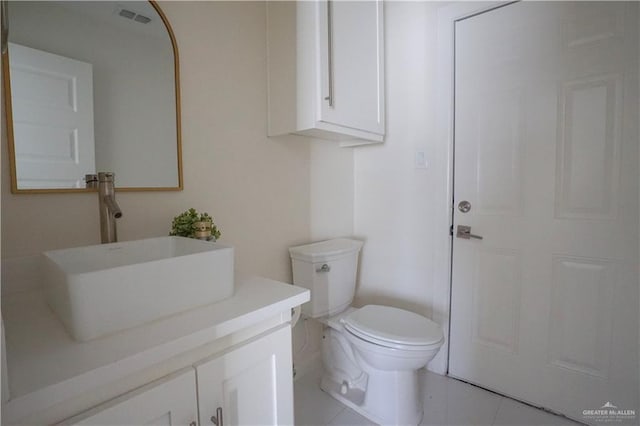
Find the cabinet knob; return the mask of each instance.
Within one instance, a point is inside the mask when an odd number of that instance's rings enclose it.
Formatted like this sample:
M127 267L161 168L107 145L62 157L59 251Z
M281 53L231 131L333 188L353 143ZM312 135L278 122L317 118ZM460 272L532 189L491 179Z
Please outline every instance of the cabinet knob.
M197 425L196 421L193 421L189 423L189 426L197 426Z
M211 416L210 421L216 426L224 426L223 419L222 407L218 407L216 410L216 414Z

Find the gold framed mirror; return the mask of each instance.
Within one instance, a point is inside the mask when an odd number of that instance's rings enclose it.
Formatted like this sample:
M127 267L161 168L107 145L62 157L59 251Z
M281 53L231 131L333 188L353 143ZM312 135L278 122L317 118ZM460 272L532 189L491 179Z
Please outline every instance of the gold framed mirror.
M156 1L109 2L75 1L8 2L10 28L7 51L2 53L3 83L12 192L17 194L87 192L96 190L85 187L84 176L102 171L115 172L117 191L177 191L183 189L181 139L181 123L178 46L170 23Z

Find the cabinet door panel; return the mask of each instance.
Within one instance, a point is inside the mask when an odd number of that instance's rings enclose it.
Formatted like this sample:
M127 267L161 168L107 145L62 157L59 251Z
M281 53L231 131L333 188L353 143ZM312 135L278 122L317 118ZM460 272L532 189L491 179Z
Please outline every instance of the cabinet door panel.
M325 89L321 111L321 121L380 134L384 134L384 99L383 86L384 78L383 61L383 10L382 0L370 0L368 1L330 1L323 4L325 11L320 13L321 31L327 32L327 36L320 38L327 44L321 55L321 65ZM327 99L328 96L332 97L332 106Z
M211 416L216 414L216 410L221 406L225 426L242 425L293 425L293 400L291 342L291 330L288 324L276 331L217 357L208 359L196 366L198 389L198 401L200 412L200 421L202 425L212 425Z
M142 425L165 426L183 426L195 424L197 417L197 406L195 373L192 367L178 372L143 387L128 393L59 424L61 425L122 426Z

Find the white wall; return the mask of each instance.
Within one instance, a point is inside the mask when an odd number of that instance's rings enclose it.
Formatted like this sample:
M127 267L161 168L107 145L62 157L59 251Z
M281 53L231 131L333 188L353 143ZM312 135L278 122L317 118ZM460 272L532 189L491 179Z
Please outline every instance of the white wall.
M361 258L360 274L356 302L360 305L368 303L386 303L405 308L438 320L443 313L433 309L436 297L433 271L438 254L437 238L449 231L436 229L436 223L446 204L442 194L447 182L446 155L436 143L435 119L437 106L435 98L437 23L437 3L415 2L386 2L385 7L386 57L387 134L384 144L354 149L354 229L356 236L366 239ZM415 151L425 151L428 169L417 169L414 165Z
M178 41L181 67L183 146L185 189L181 192L117 193L124 215L118 222L118 233L122 241L168 234L172 217L190 207L210 212L223 232L221 241L236 246L236 268L267 277L291 282L291 270L287 247L317 240L353 234L353 150L339 148L335 142L316 141L298 136L266 138L265 4L260 2L162 2L161 6L170 21ZM3 120L2 143L2 258L9 258L30 255L46 250L99 243L98 201L95 194L62 194L16 195L10 193L6 138ZM321 326L310 320L306 333L303 321L294 329L294 360L298 366L315 357L320 349Z
M353 224L354 175L353 170L354 150L350 148L341 148L335 141L315 140L310 145L310 213L310 229L309 242L318 241L340 237L353 237ZM294 362L298 374L303 375L306 369L314 366L314 362L319 360L321 348L323 326L318 321L302 318L293 331L294 340L293 355Z
M311 147L310 178L311 192L310 219L311 227L310 240L319 241L339 237L347 237L352 236L354 223L353 207L354 189L354 176L353 172L354 150L350 148L342 148L334 141L315 140Z
M326 237L351 234L352 210L348 184L335 193L322 189L323 176L350 175L350 164L335 145L317 149L323 165L313 167L314 184L312 189L311 181L313 157L310 139L301 137L266 138L265 4L260 2L163 2L161 6L172 24L180 48L185 189L181 192L141 193L119 193L117 197L125 215L118 222L119 239L127 240L168 234L172 217L191 206L210 212L223 232L222 241L235 245L238 268L276 279L291 281L291 273L287 247L310 242L312 229ZM2 257L7 258L34 254L44 250L99 243L99 226L96 194L65 194L15 195L10 193L5 133L2 132ZM331 195L330 201L337 203L331 220L315 219L317 226L311 222L311 190L320 193L318 200ZM334 233L330 228L334 220L338 225Z
M435 142L436 11L440 4L420 2L386 2L385 7L387 98L387 136L384 144L343 150L333 144L296 137L266 138L266 103L264 27L264 4L258 3L187 2L182 4L167 2L161 4L173 26L180 49L182 90L185 191L177 193L122 193L117 195L125 215L118 224L122 240L167 234L172 216L191 206L211 212L223 231L223 241L236 245L237 266L269 278L291 280L287 246L334 237L354 235L366 241L362 254L356 304L389 303L435 318L444 313L436 310L433 271L438 255L435 237L443 232L434 223L447 205L441 195L446 182L446 155ZM10 195L5 152L3 148L2 219L2 257L13 257L55 248L97 243L99 232L96 195ZM294 361L302 363L319 352L321 328L314 322L308 322L309 338L306 347L303 322L294 331ZM430 166L426 169L414 169L414 153L424 151Z
M80 13L52 2L17 2L11 6L11 42L93 64L94 115L96 171L115 171L117 185L123 187L174 187L178 186L173 51L168 33L162 38L127 29L126 22L119 26ZM115 20L124 18L112 16Z

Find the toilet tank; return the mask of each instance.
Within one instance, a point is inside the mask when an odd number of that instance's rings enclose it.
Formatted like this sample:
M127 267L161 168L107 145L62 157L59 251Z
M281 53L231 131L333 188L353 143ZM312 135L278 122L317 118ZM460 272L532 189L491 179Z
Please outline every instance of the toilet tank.
M289 250L292 261L293 277L294 284L309 289L311 293L311 300L302 306L302 312L308 316L315 318L337 314L347 308L352 302L355 291L358 257L363 241L349 239L334 239L290 248Z

